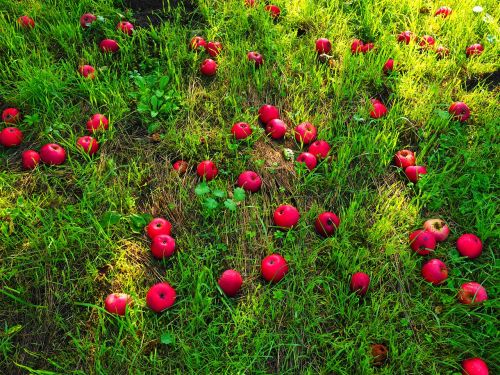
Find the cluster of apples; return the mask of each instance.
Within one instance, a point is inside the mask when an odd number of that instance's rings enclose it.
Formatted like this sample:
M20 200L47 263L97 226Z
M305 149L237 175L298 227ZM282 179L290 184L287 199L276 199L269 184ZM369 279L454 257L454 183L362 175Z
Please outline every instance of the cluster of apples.
M425 166L416 165L416 158L414 152L410 150L404 149L397 152L394 157L394 162L396 166L402 168L405 174L410 181L414 183L417 183L421 175L427 174L427 170Z
M273 18L277 19L280 15L281 13L281 9L276 5L268 4L264 6L264 10L270 14L272 18ZM245 0L245 5L249 7L254 7L256 4L256 0Z
M223 49L222 43L217 41L211 41L207 42L203 37L199 36L194 36L191 40L189 46L191 50L196 51L204 50L212 58L208 58L203 61L200 66L200 71L203 75L208 76L213 76L216 74L218 66L215 60L211 59L217 57Z

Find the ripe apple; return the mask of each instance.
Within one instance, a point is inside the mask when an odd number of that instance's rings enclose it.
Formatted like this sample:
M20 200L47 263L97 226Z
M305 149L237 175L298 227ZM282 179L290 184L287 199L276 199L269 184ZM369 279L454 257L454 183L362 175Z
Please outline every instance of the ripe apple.
M82 76L86 78L93 79L95 78L95 69L90 65L83 65L79 67L79 71Z
M281 120L277 118L274 118L268 122L265 129L267 135L274 139L281 139L285 136L287 129L287 127L285 123Z
M77 147L80 148L86 153L91 156L95 154L98 150L99 149L99 145L97 141L92 137L90 136L83 136L77 139Z
M257 52L251 51L252 52L248 52L247 57L249 61L253 61L256 68L260 67L263 63L263 58L261 54Z
M468 106L463 102L453 102L450 106L448 112L452 115L454 120L457 120L461 122L466 122L470 117L470 110Z
M187 171L188 167L189 166L187 162L183 160L177 160L177 161L173 163L173 169L178 172L181 176L183 174Z
M105 309L110 313L122 316L124 316L128 305L129 307L132 303L132 298L128 295L124 293L112 293L106 297L105 302Z
M309 170L311 171L315 168L317 164L317 160L315 156L312 154L308 152L303 152L297 157L296 161L299 163L304 163Z
M394 69L394 60L391 58L389 58L384 65L382 71L387 74L392 72Z
M266 124L272 120L275 119L279 119L279 112L278 108L272 105L266 104L259 108L259 118L262 123Z
M435 16L442 16L444 19L452 13L452 9L450 7L446 6L440 6L442 7L438 8L434 15Z
M444 262L438 259L431 259L422 266L421 272L422 276L426 281L430 282L435 285L441 284L447 279L448 275L448 270Z
M403 42L408 45L409 44L411 40L415 39L414 33L408 30L403 32L402 32L398 35L397 40L399 42Z
M471 358L467 359L462 362L462 368L463 370L462 375L487 375L489 374L489 370L487 365L481 358L475 357L476 358Z
M435 249L436 245L436 241L434 236L432 233L425 230L416 230L410 234L409 239L410 245L413 251L420 255L427 255L431 253Z
M96 16L90 13L84 13L80 18L80 23L81 27L85 29L89 27L97 18Z
M444 220L440 219L430 219L426 221L425 221L423 225L424 230L426 230L434 235L435 238L437 242L442 242L446 240L449 234L450 230Z
M476 258L480 256L482 252L483 246L480 238L473 234L464 234L457 239L456 247L461 256L468 257L466 258L472 259Z
M370 277L366 273L360 272L356 272L358 273L353 274L351 278L350 287L350 291L353 292L357 293L358 295L363 296L366 294L369 287L370 281Z
M475 55L480 55L484 51L484 47L481 44L477 43L478 44L474 44L466 48L466 53L467 57L469 57Z
M211 42L206 43L205 48L207 53L212 57L216 57L222 51L223 47L221 43L219 42L209 41Z
M197 173L199 177L203 178L207 181L209 181L213 179L217 176L218 172L218 170L214 162L210 161L211 160L207 160L200 162L198 166L197 167Z
M372 42L364 44L361 47L361 52L364 54L370 51L374 48L374 43L370 43Z
M396 166L404 169L410 166L414 166L416 161L414 153L412 151L404 149L397 152L394 157L394 162Z
M297 223L300 217L299 211L294 207L290 205L280 205L275 211L273 216L274 220L274 223L278 226L283 229L288 229L294 227Z
M302 144L306 144L306 145L311 143L316 139L317 135L317 131L316 127L312 124L308 122L304 122L295 127L294 132L295 137L296 141Z
M189 46L191 50L197 51L203 48L204 50L206 47L206 43L205 39L199 36L194 36L191 40Z
M156 236L152 240L151 246L150 248L153 256L157 259L161 259L166 258L172 256L175 250L175 240L169 235L165 234L161 234Z
M111 39L103 39L99 45L99 46L102 52L109 53L115 53L119 50L119 46L117 42L115 40Z
M266 257L262 260L261 267L261 271L262 275L266 281L276 283L280 281L285 275L288 271L288 266L286 261L281 255L277 254L273 254Z
M384 104L378 100L376 99L371 99L372 104L373 108L371 112L370 111L370 115L373 119L377 119L382 117L386 115L388 111Z
M8 124L15 124L19 122L20 120L21 115L20 111L16 108L6 108L2 113L2 121Z
M133 24L127 21L122 21L118 23L117 28L117 29L130 36L131 35L133 34L134 28Z
M3 129L0 133L0 144L5 147L14 147L19 146L22 142L23 138L23 134L18 128L14 127L8 127Z
M158 217L151 220L150 222L145 228L147 234L150 239L154 239L156 236L163 235L171 235L172 225L169 221L163 218Z
M239 122L234 124L231 130L231 132L237 140L241 140L246 138L250 136L252 134L252 130L248 123L243 122Z
M230 269L225 271L224 271L218 281L218 284L224 293L229 297L233 297L240 291L243 281L241 274L235 270Z
M39 153L34 150L27 150L22 153L22 165L24 169L34 169L38 165L40 161L40 157Z
M362 52L362 48L364 44L360 39L354 39L351 44L351 50L352 54L356 54Z
M161 282L156 284L151 287L147 293L146 298L146 303L149 308L155 312L159 313L167 309L173 305L176 299L176 293L174 288L169 284L165 282Z
M441 45L436 48L436 54L439 59L441 59L449 55L450 52L449 49Z
M109 126L109 122L107 118L103 115L98 113L91 116L91 117L87 122L86 126L87 130L88 131L92 133L98 131L103 131L107 130Z
M35 23L33 19L28 16L20 16L17 21L19 25L23 28L28 29L32 29L35 27Z
M245 0L245 5L248 7L254 7L255 5L255 0Z
M316 52L319 54L328 54L330 53L332 49L332 45L330 41L326 38L320 38L318 39L317 39L315 44Z
M458 293L458 298L460 303L465 304L478 304L483 302L487 300L488 296L486 291L484 287L480 284L476 282L469 282L462 284Z
M332 212L322 212L317 218L315 222L315 228L318 233L324 237L328 237L333 235L340 224L340 220L337 215Z
M317 140L315 141L309 145L308 152L312 154L318 159L323 159L327 157L330 151L330 146L326 141L322 140Z
M64 163L66 159L66 153L65 149L61 146L52 142L51 144L47 144L41 147L40 152L40 157L42 161L46 164L51 165L59 165Z
M427 169L423 166L410 166L404 169L404 171L407 177L411 182L415 183L419 180L421 175L427 174Z
M237 182L237 184L239 187L251 192L256 192L260 190L262 183L261 177L255 172L253 171L245 171L239 175Z
M280 15L281 11L279 7L275 5L266 5L264 8L265 11L269 12L272 18L278 18Z
M218 65L217 64L214 60L210 59L205 59L202 63L200 67L200 71L203 75L208 76L214 76L216 73Z
M429 49L433 47L435 44L435 40L432 36L428 35L424 35L421 39L419 46L425 49Z

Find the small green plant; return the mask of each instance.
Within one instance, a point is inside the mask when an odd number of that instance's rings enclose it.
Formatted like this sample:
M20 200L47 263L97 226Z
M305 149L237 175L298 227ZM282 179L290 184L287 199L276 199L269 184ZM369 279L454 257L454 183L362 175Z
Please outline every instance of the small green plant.
M211 188L207 182L202 182L196 186L195 193L200 200L203 210L203 215L206 217L212 216L224 209L235 211L237 210L238 203L245 200L245 190L241 188L235 188L232 194L232 199L229 195L228 191L217 188Z

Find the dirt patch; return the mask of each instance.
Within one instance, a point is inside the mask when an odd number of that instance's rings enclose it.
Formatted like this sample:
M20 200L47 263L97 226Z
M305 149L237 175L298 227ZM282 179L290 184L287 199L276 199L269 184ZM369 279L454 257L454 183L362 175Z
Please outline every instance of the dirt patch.
M147 27L150 25L156 26L171 18L171 14L169 13L169 9L181 6L187 13L191 13L195 8L194 4L190 1L182 0L125 0L124 3L126 7L131 9L133 12L135 20L135 25L142 27Z
M493 72L477 75L472 77L468 79L464 82L464 87L466 91L471 91L475 89L479 85L484 87L490 91L498 91L500 86L500 69Z

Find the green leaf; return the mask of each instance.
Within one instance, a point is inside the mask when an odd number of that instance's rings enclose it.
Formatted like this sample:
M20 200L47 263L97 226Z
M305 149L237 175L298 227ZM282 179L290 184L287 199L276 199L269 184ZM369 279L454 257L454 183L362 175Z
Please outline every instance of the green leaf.
M155 110L158 108L158 98L155 96L151 96L150 101L151 105L154 111Z
M144 103L140 103L137 107L138 112L142 113L145 112L149 111L149 107L145 104Z
M156 90L155 92L155 96L158 98L160 98L164 95L164 91L162 90Z
M235 188L233 195L233 199L237 202L241 202L241 201L245 200L246 194L244 189L237 187L239 188Z
M236 203L232 199L228 199L224 201L224 206L230 210L232 211L236 211L237 207Z
M218 189L217 189L212 192L212 194L216 197L221 198L225 198L227 194L225 191Z
M117 224L120 220L122 216L122 215L114 211L110 211L105 213L102 217L100 221L101 226L106 227Z
M203 205L209 210L216 210L219 205L217 201L215 199L211 198L208 198L204 201Z
M207 183L206 182L202 182L195 187L195 194L198 196L204 195L210 192L210 188L209 188Z
M137 214L133 214L128 218L130 218L130 222L132 231L136 233L139 233L143 231L148 222L152 220L152 216L148 214L143 214L141 215Z
M436 112L438 116L442 119L447 120L449 119L449 115L448 111L441 110L437 110L434 112Z
M168 332L164 332L161 336L160 338L160 342L165 345L168 345L173 344L174 340L174 338L172 334Z
M164 90L168 84L169 82L169 76L165 76L161 78L159 84L160 90Z
M155 118L158 114L158 112L156 111L151 111L151 117Z

